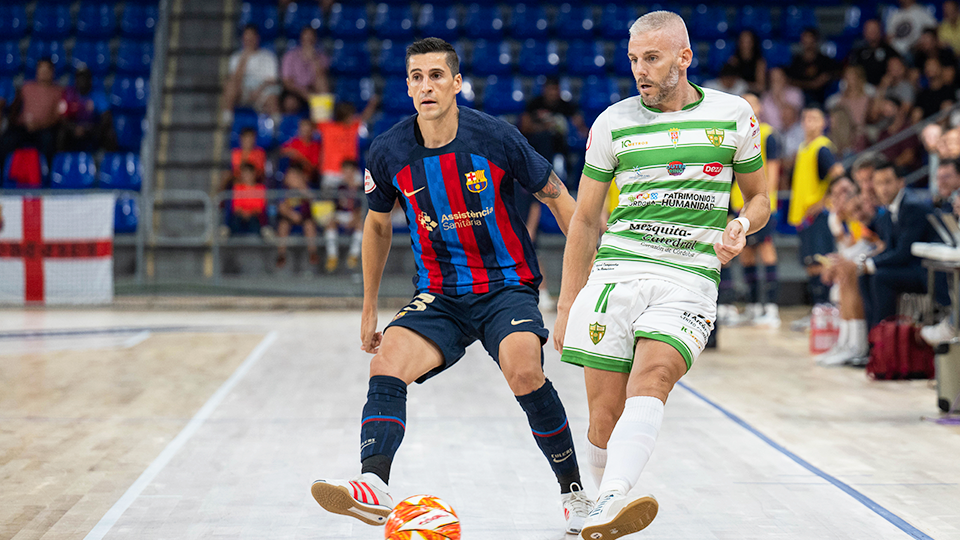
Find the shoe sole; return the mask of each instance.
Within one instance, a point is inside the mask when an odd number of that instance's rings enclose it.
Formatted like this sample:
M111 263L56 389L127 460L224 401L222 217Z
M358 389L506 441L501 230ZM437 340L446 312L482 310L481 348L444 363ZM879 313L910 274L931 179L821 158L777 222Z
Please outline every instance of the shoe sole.
M629 503L608 523L584 527L581 533L581 537L586 540L611 540L643 530L654 520L658 511L658 503L653 497L642 497Z
M323 508L329 512L355 518L369 525L378 526L384 526L391 509L382 506L366 505L355 500L346 487L320 482L315 482L310 489L314 498Z

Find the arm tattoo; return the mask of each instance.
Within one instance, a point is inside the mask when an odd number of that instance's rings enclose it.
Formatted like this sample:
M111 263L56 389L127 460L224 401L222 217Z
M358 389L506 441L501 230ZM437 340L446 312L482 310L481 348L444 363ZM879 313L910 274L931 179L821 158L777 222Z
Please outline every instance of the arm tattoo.
M546 202L546 200L559 198L565 189L565 187L561 180L557 177L555 173L551 172L547 184L538 192L533 195L542 202Z

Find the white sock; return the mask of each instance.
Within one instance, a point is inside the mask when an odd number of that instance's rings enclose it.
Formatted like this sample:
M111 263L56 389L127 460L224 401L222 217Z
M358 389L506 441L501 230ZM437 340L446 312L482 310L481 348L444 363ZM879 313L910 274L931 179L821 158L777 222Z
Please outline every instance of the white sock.
M625 408L613 431L607 446L607 464L599 490L600 494L615 490L624 496L634 487L653 451L662 422L664 411L664 403L657 398L648 396L638 396L626 399Z
M362 230L357 230L353 232L351 244L348 255L353 257L355 256L359 256L361 248L362 242Z
M830 349L832 350L838 350L847 347L850 342L850 321L843 319L839 319L838 323L839 329L839 333L837 342L835 346Z
M337 258L337 230L332 228L325 231L326 249L328 259L329 258Z
M859 354L864 355L869 351L868 330L865 319L847 320L850 336L848 343L848 348L853 351Z
M587 437L587 454L590 474L596 486L600 485L602 480L607 461L607 450L594 445Z

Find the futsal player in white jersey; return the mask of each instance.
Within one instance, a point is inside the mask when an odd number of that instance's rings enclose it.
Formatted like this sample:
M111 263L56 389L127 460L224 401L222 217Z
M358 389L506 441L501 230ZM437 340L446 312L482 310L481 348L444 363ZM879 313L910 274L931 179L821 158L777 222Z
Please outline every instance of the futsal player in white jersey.
M586 540L608 540L641 530L653 520L659 508L653 496L628 497L654 448L668 394L702 351L715 319L720 266L735 257L744 248L746 235L763 228L770 212L760 146L759 124L747 102L739 97L695 86L685 76L693 57L684 21L674 13L659 11L646 14L631 26L628 54L640 94L611 106L598 117L588 139L585 165L565 250L555 340L565 362L583 366L589 407L588 458L599 484L600 496L581 533ZM596 247L602 212L610 182L615 181L620 191L619 205L611 214L598 251ZM734 173L746 201L740 216L727 224L726 215Z

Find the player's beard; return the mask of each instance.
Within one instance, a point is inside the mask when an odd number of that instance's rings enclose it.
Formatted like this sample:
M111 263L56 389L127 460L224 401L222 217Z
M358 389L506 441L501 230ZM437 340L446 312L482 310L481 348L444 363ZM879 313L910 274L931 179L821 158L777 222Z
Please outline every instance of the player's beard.
M670 98L676 93L679 83L680 76L679 63L674 63L667 74L662 81L656 82L646 79L638 80L636 83L638 91L644 104L649 107L656 107L666 100ZM657 88L657 93L649 98L645 97L640 88L641 84L649 84Z

